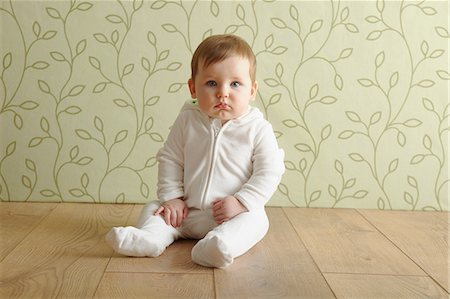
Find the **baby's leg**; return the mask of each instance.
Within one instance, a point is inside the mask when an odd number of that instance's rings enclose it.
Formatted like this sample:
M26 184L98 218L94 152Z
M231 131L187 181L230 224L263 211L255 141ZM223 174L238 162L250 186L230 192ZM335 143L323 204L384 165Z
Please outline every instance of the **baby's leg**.
M264 209L258 211L242 213L230 220L218 226L211 231L201 240L196 244L192 250L192 257L193 261L203 266L220 268L225 267L231 264L235 258L245 253L263 238L268 231L269 223Z
M175 228L166 224L162 217L153 215L160 205L156 200L146 205L143 209L141 213L137 228L132 226L124 227L115 227L106 235L106 239L109 245L118 253L129 256L144 257L142 256L156 257L160 255L165 249L169 245L179 238L180 234Z

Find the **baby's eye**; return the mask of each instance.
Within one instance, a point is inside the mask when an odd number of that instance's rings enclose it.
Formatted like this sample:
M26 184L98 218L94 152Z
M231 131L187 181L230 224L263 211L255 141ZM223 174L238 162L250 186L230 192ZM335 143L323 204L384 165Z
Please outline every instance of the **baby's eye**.
M240 83L236 81L234 82L232 82L231 85L232 87L236 88L240 86Z
M218 84L214 81L212 80L211 80L207 81L206 84L208 86L212 86L210 87L215 86Z

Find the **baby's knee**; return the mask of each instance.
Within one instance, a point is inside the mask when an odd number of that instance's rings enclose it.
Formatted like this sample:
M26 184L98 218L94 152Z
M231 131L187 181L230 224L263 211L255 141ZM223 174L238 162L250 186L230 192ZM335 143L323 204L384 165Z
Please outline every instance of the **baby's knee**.
M233 258L230 254L226 244L223 242L219 236L216 235L209 238L207 237L201 240L196 244L192 250L191 255L194 262L203 266L209 267L222 268L227 266L233 263Z

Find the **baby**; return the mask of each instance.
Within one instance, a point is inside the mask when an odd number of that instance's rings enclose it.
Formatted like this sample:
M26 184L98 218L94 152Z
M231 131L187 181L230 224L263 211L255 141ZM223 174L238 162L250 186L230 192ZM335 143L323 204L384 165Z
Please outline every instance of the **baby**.
M233 35L214 35L204 40L195 51L191 63L191 78L187 81L193 101L187 102L181 110L162 149L156 154L159 164L157 193L159 200L148 203L142 210L137 227L114 227L105 238L113 249L122 255L157 257L172 243L179 238L200 239L192 249L192 259L195 263L209 267L225 267L231 264L235 258L245 253L263 238L268 231L269 225L264 206L276 190L284 170L284 152L279 148L271 126L258 109L249 105L255 98L257 92L256 71L256 58L249 45L242 39Z

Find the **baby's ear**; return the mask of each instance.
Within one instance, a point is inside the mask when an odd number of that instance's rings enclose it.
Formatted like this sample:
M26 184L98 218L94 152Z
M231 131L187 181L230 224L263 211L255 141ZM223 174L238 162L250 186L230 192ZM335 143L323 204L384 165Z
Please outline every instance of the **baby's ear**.
M258 82L256 81L254 81L252 85L251 92L251 99L252 101L255 100L257 94L258 86Z
M191 79L189 79L188 82L189 89L191 94L191 97L195 99L196 98L195 85L194 81Z

